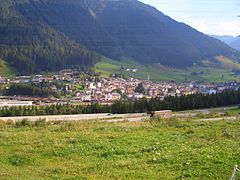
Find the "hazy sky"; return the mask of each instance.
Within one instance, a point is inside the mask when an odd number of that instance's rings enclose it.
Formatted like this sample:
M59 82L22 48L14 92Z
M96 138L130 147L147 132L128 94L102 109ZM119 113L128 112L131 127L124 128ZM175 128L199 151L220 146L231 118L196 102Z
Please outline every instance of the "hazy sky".
M139 0L145 3L154 6L167 15L178 21L183 22L190 25L198 30L207 34L224 35L240 35L240 17L238 17L240 14L240 0Z

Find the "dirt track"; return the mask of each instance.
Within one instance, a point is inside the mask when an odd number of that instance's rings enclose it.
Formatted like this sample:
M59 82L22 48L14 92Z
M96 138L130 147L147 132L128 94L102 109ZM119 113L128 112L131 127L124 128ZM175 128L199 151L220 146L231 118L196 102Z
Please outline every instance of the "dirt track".
M122 114L113 114L115 115L108 114L104 113L106 114L88 114L70 115L60 115L42 116L31 116L13 117L0 117L1 120L8 121L6 120L20 121L24 119L28 119L30 121L37 121L40 119L45 119L48 121L76 121L95 120L104 120L110 122L129 121L140 121L143 119L149 118L148 117L146 113Z

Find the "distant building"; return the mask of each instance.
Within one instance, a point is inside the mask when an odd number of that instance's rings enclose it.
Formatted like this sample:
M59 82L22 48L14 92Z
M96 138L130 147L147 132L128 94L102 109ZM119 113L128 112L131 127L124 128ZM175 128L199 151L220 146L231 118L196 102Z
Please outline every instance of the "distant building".
M143 94L139 93L134 93L134 98L139 99L143 98L145 96Z
M32 106L33 105L33 101L4 101L0 102L0 107L6 107L21 106Z
M217 92L217 90L213 89L209 89L208 91L207 89L207 94L211 94L209 95L213 94L216 94Z
M121 95L117 93L112 93L112 100L115 101L120 100L121 99Z

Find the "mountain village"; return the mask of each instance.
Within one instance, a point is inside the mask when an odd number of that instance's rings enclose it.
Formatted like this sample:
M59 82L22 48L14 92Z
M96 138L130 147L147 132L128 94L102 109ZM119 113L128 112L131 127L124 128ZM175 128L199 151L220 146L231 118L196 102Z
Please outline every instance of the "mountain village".
M10 84L32 84L37 85L43 83L48 83L51 91L64 93L64 97L57 98L49 97L30 97L17 95L11 96L2 96L0 106L17 106L21 105L23 106L36 104L37 105L48 105L60 103L64 104L69 103L90 103L94 102L101 103L111 103L123 98L134 99L158 97L163 100L166 96L181 96L199 93L206 94L213 94L220 93L226 90L232 90L237 91L240 87L240 83L236 82L213 83L197 82L178 83L174 82L154 82L150 80L142 80L131 78L126 79L115 77L101 78L97 76L87 76L84 72L84 76L76 70L66 69L55 74L49 75L17 76L13 78L0 77L0 84L8 88ZM54 84L61 84L58 87Z

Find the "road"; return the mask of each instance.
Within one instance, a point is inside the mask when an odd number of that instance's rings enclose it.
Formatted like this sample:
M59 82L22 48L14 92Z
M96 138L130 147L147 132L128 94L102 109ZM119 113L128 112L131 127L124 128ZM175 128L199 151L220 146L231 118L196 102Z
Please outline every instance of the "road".
M88 114L70 115L60 115L42 116L31 116L13 117L0 117L1 120L6 121L11 120L16 122L17 121L21 121L24 119L26 119L30 121L37 121L40 119L45 119L48 121L77 121L96 120L100 120L110 122L130 121L141 121L141 120L149 118L149 117L146 113L142 113L124 114L110 114L103 113L99 114Z
M234 116L230 117L225 117L211 118L199 119L195 121L220 121L224 120L228 121L235 120L238 118Z
M0 120L9 121L7 120L18 121L22 121L23 119L27 119L30 121L37 121L40 119L45 119L48 121L81 121L96 120L100 120L103 122L123 122L121 121L137 122L145 120L150 118L150 116L145 113L122 114L114 114L100 113L98 114L88 114L68 115L60 115L40 116L32 116L12 117L0 117ZM189 111L174 113L173 116L181 118L188 117L193 117L199 114L199 113L208 114L215 111L221 113L221 111L232 108L235 108L236 106L232 107L228 107L209 109L204 109ZM234 120L237 118L235 117L220 117L218 118L213 118L199 119L196 121L210 121L229 120Z
M198 109L189 111L177 112L173 114L176 117L193 117L198 115L199 114L205 114L205 115L209 114L213 112L217 112L219 115L223 114L223 110L224 111L231 109L237 108L239 106L229 106L227 107L214 108L202 109Z
M101 121L105 122L125 122L123 121L132 122L140 122L146 120L150 118L150 116L144 116L140 117L134 117L128 118L116 119L104 120Z

